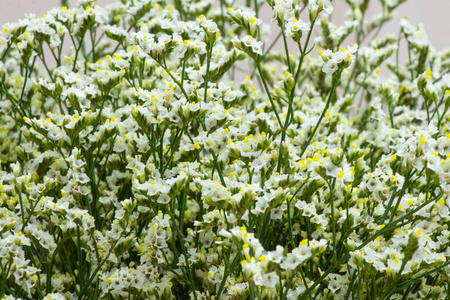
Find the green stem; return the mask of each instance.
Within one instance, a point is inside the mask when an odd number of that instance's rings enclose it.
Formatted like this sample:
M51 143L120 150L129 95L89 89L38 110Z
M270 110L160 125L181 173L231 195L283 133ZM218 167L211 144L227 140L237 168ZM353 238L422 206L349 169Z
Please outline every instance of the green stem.
M122 237L125 232L126 231L123 231L119 238L120 239L117 239L111 247L109 252L105 258L97 267L92 273L91 277L88 277L87 281L85 283L83 288L80 293L78 297L78 300L82 300L85 294L91 283L98 274L98 272L106 262L111 254L114 250L117 243Z
M292 220L290 212L290 208L291 200L288 200L287 203L287 209L288 219L289 233L291 244L293 245L295 244L294 241L292 225ZM293 198L294 197L290 198L293 199Z
M96 129L99 124L99 123L101 116L102 111L106 100L106 95L108 94L104 92L103 89L99 89L101 90L101 94L102 102L100 109L96 117L96 120L94 124L93 129L91 132L95 132Z
M218 290L216 299L220 299L222 293L224 289L225 284L228 277L231 273L239 260L240 254L239 256L237 252L236 254L231 265L232 266L228 266L229 256L231 254L228 254L228 258L225 260L226 266L225 265L224 275L219 287L219 290Z
M395 196L395 192L393 192L386 208L381 220L380 219L379 225L383 224L385 220L386 220L391 207ZM415 170L409 172L406 177L399 195L399 198L397 202L399 203L399 202L403 196L406 190L406 186L409 180L414 174L417 171ZM395 211L394 210L393 215L395 215Z
M257 68L264 86L266 93L267 94L273 110L274 110L275 115L277 120L280 127L281 128L283 128L283 125L281 120L276 109L274 102L269 90L265 79L261 68L259 64L257 64Z
M335 92L335 90L339 81L339 78L335 77L333 77L333 81L332 85L327 101L323 110L315 126L313 131L310 135L299 156L300 160L313 138L325 114L328 109Z
M227 187L226 183L224 179L222 171L219 165L218 164L217 157L212 149L210 151L213 157L214 163L215 166L219 174L220 179L223 186L226 187Z
M185 127L182 128L179 134L178 132L173 142L172 143L170 148L172 149L170 157L164 165L164 167L161 173L161 176L163 176L165 171L168 167L173 158L176 151L179 147L179 144L184 131L187 128ZM166 156L168 152L167 151L165 155L164 153L164 157Z
M336 251L337 247L336 242L336 228L334 212L334 197L333 192L335 187L336 179L337 178L333 178L331 185L328 181L328 185L330 192L330 197L331 217L332 228L333 242L333 252L332 250L333 264L337 266L337 260Z
M284 126L282 128L282 134L279 147L279 154L277 166L277 172L281 172L282 157L281 152L281 148L286 136L286 132L290 124L292 123L294 115L293 101L295 94L296 89L299 76L303 62L311 36L312 32L316 20L315 18L310 27L306 41L302 50L300 43L298 44L299 48L301 54L299 64L296 71L294 81L294 86L290 92L289 99L289 103L288 110ZM285 45L287 58L290 72L292 72L291 69L289 55L286 43ZM284 40L285 40L284 30L282 31Z
M292 71L290 59L289 50L288 48L286 36L284 31L283 27L281 27L281 31L283 39L284 46L286 58L289 72L292 73Z
M425 206L432 202L441 197L441 195L439 195L434 199L426 202L404 215L400 217L396 220L391 223L387 224L386 226L379 230L361 244L354 250L359 250L363 248L368 244L379 236L384 234L397 228L396 224L400 223L402 221L407 218L408 218L421 209ZM347 254L337 261L337 265L332 266L326 271L317 279L315 281L298 299L304 299L305 296L310 294L314 289L317 285L321 284L328 275L339 267L342 263L346 262L350 258L350 254ZM400 226L404 226L404 224L400 224ZM361 278L361 276L358 277Z
M210 42L207 43L211 43L210 47L207 51L206 66L206 72L204 86L204 101L206 104L207 100L207 95L210 69L210 64L212 52L213 46L214 45Z
M13 41L10 41L8 44L8 45L5 50L5 51L2 56L0 60L3 61L4 58L8 52L8 51L13 43Z
M76 48L76 52L75 55L72 69L74 70L72 71L77 71L75 70L76 66L77 60L79 53L79 52L82 47L85 35L83 35L80 40L79 42L79 46L77 49L76 44L73 38L71 37L73 43L75 48Z
M8 92L6 86L3 82L0 82L0 85L1 83L3 87L2 91L9 99L12 103L17 112L20 114L21 118L22 118L27 115L26 114L25 111L23 111L21 106L15 101L14 96L13 96L9 93Z
M158 64L161 67L165 70L175 83L176 84L177 84L186 98L186 99L189 103L189 99L190 99L182 85L171 73L160 61L155 58L154 59Z

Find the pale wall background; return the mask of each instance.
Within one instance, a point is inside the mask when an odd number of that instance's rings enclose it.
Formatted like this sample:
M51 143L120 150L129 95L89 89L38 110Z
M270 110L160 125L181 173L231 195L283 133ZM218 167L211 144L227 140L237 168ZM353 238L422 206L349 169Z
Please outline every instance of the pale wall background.
M399 20L403 17L407 16L413 24L423 23L431 44L439 50L450 47L450 19L449 15L450 9L450 0L409 0L397 9L397 15L390 23L385 26L379 35L383 35L389 32L397 35L399 27ZM60 5L60 0L0 0L0 26L8 22L14 22L23 17L27 13L33 13L39 16L45 13L50 9ZM341 16L344 14L347 6L342 0L335 0L335 14L339 14L334 17L335 21L342 20ZM116 1L112 0L98 0L97 4L103 6ZM377 12L378 7L375 0L371 0L371 12ZM76 4L77 0L69 0L71 7ZM263 19L270 19L270 16L264 16Z

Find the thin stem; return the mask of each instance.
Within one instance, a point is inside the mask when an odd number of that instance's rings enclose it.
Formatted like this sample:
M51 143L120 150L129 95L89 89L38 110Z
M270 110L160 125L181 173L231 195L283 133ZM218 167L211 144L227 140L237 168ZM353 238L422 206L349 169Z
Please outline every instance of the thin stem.
M410 211L406 214L400 217L396 220L388 224L384 227L376 232L370 237L357 247L355 250L359 250L363 248L368 244L379 236L386 233L391 231L397 228L397 227L404 226L404 222L398 226L396 225L405 219L408 218L421 209L430 203L438 199L442 195L438 195L434 200L427 201L416 208ZM348 253L339 260L338 259L337 265L332 266L326 271L317 279L315 281L298 299L304 299L305 296L310 294L314 289L317 285L321 284L328 275L339 267L342 263L346 262L350 258L350 254ZM361 279L361 276L358 277Z
M332 85L327 101L323 110L315 126L313 131L310 135L299 156L300 160L313 138L325 114L328 109L335 92L335 90L339 81L339 78L335 77L333 77L333 81Z
M4 58L8 52L8 51L13 43L12 41L11 41L6 48L5 51L2 56L0 60L3 61Z
M264 50L264 53L261 59L261 61L264 61L267 55L270 51L275 45L276 43L282 35L282 32L280 32L270 45L267 50ZM258 68L254 68L250 76L250 78L253 78L257 69ZM243 71L245 71L235 66L233 66L233 70L236 69Z
M400 43L402 34L402 30L400 29L397 41L396 58L396 64L395 71L396 75L398 74L399 66L399 55Z
M284 46L286 58L289 72L292 73L292 71L290 59L289 51L287 43L286 35L285 34L284 29L285 28L281 27L281 31L283 39Z
M292 227L292 219L290 211L290 207L292 197L291 199L288 200L287 201L287 211L288 217L289 235L291 244L294 244L293 230Z
M210 151L213 157L214 163L215 166L218 172L221 182L224 187L227 187L226 183L224 179L222 171L219 165L218 164L217 157L213 151L212 150Z
M393 192L387 206L383 215L382 218L379 223L380 225L384 223L385 219L386 220L396 194L397 193ZM410 171L406 177L399 195L398 204L406 190L406 186L409 180L414 174L416 171L417 170L411 172ZM395 211L394 210L393 215L395 215ZM391 219L392 221L392 216Z
M295 74L294 85L290 93L288 111L285 122L284 126L282 128L282 134L279 147L279 154L277 166L277 172L281 172L282 157L281 152L281 148L286 136L286 132L290 124L292 123L294 111L293 106L293 101L298 80L298 79L309 42L316 19L315 18L310 27L306 41L302 50L300 43L298 44L299 48L301 54L299 64ZM289 69L291 69L289 61L290 61L287 50L287 46L285 45L286 49L286 53L288 61ZM285 37L284 32L282 31L284 39Z
M73 71L75 71L76 67L77 60L79 53L79 52L82 47L82 46L84 39L85 36L83 35L80 40L79 43L79 47L77 48L74 40L72 36L71 38L73 43L75 48L76 48L76 51L75 56L73 60L74 61L73 66Z
M15 101L14 96L11 95L7 90L6 85L2 82L0 82L0 85L1 83L3 87L3 91L2 91L9 99L12 103L17 112L20 114L21 118L22 118L27 115L26 114L25 111L23 111L22 107Z
M183 94L186 98L186 99L188 102L190 98L187 93L183 87L183 86L171 73L162 63L160 63L158 59L154 59L158 64L161 67L165 70L175 83L176 84L178 85L181 90Z
M336 179L337 178L333 178L331 185L328 181L328 185L330 193L330 197L331 217L332 228L333 242L333 248L332 252L333 262L335 266L337 263L336 248L337 250L336 239L336 228L334 212L334 197L333 192L335 187Z
M219 287L219 290L218 290L216 299L221 299L220 297L224 289L226 281L229 275L233 270L236 264L238 263L240 255L236 254L233 260L233 261L229 267L228 266L227 262L229 261L229 255L231 254L228 254L228 258L225 261L226 265L225 266L224 275Z
M211 43L210 47L207 52L207 58L206 64L207 62L206 68L206 72L204 86L204 102L207 102L208 80L209 81L210 66L211 56L213 48L213 44L210 42L208 43Z
M274 103L266 82L261 68L259 64L257 64L257 68L261 79L263 83L266 93L267 94L273 110L274 110L275 115L277 120L280 127L281 128L283 128L283 125L281 120L279 116Z
M88 277L88 278L85 283L83 288L80 293L78 297L78 300L82 300L90 284L98 274L98 272L106 262L111 254L114 250L116 245L120 239L121 239L125 232L125 229L121 234L119 238L119 239L116 240L111 247L109 252L106 256L104 260L102 261L92 273L91 277Z
M40 54L42 54L42 56L38 54L39 57L48 73L51 80L52 81L54 81L54 79L50 70L49 69L45 60L45 56L43 50L42 43L39 43L40 47Z

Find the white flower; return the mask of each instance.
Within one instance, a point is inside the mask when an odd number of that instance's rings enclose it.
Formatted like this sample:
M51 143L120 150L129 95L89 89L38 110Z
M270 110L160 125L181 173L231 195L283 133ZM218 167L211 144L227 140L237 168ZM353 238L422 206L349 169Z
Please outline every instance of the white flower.
M279 277L276 272L267 273L261 272L260 273L256 273L253 277L254 283L258 286L262 286L269 287L275 289L277 284L279 283Z
M319 51L319 55L321 56L324 63L322 70L325 74L331 75L335 73L339 69L340 73L341 72L351 67L354 60L354 55L359 47L355 43L355 45L348 47L348 49L342 48L338 51L334 53L329 50L323 51Z
M245 52L250 56L255 58L259 57L254 55L256 54L262 57L262 42L258 42L256 39L249 35L248 35L241 39L240 39L235 36L231 41L233 43L234 47L240 50Z
M59 293L52 293L48 294L42 299L47 300L64 300L66 299L64 295Z
M331 3L334 0L309 0L308 8L310 16L310 20L312 21L316 19L319 13L323 11L324 9L330 15L333 11L333 7Z
M231 8L229 9L228 10L228 14L229 18L239 25L248 30L249 35L256 35L256 31L258 26L262 25L262 20L255 17L255 13L250 11L244 11L240 9L235 10Z
M292 19L285 24L286 28L285 30L286 34L298 42L304 33L308 32L310 29L310 24L303 21L302 20Z
M121 41L126 38L127 34L127 31L115 25L105 25L104 27L106 35L111 38L116 40Z

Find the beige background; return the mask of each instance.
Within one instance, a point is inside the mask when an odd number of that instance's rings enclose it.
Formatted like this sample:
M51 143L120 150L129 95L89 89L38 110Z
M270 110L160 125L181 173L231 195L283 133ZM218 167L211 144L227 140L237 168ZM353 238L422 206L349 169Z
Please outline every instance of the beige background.
M399 26L399 20L403 17L407 16L413 24L424 23L427 34L432 45L436 47L438 50L450 47L450 0L409 0L397 9L397 16L385 26L380 35L390 32L397 35ZM59 0L0 0L0 25L9 22L14 22L23 17L27 13L33 13L39 16L45 13L50 9L61 5ZM334 21L342 20L347 6L343 0L335 0L335 12ZM371 0L371 13L377 12L379 7L377 4L380 1ZM103 6L113 2L113 0L98 0L97 4ZM69 5L74 6L77 0L69 0ZM270 19L270 16L263 16L264 21Z

